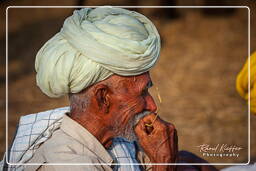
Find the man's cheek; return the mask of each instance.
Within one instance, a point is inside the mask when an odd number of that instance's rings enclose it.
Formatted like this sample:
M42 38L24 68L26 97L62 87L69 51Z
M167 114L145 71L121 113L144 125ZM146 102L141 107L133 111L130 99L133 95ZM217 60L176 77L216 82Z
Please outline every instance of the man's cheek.
M136 113L135 114L143 111L145 105L143 104L145 104L143 98L136 98L132 99L127 99L126 101L126 105L124 109L124 110L132 113Z
M145 97L140 96L138 97L134 99L133 98L133 103L136 108L142 110L144 110L146 103L145 99L143 98ZM141 110L140 112L142 112Z

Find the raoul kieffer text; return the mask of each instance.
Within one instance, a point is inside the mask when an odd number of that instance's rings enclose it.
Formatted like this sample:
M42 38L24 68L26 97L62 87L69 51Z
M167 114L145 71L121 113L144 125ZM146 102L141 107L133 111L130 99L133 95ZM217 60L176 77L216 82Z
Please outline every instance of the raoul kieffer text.
M203 144L198 146L197 146L202 154L203 156L208 157L239 157L239 151L243 149L242 147L235 145L222 144L212 145L207 144Z

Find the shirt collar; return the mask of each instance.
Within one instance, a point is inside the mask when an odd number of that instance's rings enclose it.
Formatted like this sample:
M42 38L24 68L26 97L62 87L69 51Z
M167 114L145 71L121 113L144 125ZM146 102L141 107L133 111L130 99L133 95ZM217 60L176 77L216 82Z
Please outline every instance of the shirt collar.
M61 123L60 129L61 129L66 133L81 143L86 147L92 151L94 153L106 163L108 163L110 166L113 161L112 157L110 155L101 143L85 128L75 121L65 114L63 118L62 125Z

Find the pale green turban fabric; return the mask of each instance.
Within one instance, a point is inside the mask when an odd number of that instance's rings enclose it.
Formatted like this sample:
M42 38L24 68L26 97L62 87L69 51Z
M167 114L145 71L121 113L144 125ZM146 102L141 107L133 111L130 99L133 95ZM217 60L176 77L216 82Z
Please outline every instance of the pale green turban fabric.
M59 97L69 93L75 93L79 92L85 88L107 78L113 74L117 74L123 76L129 76L138 75L147 71L155 64L159 56L160 50L160 37L157 30L152 22L143 15L133 11L126 10L121 8L107 7L101 7L93 9L87 8L79 10L75 10L72 16L68 17L65 21L61 31L49 40L45 44L39 51L36 57L35 66L37 74L37 84L44 93L50 97Z

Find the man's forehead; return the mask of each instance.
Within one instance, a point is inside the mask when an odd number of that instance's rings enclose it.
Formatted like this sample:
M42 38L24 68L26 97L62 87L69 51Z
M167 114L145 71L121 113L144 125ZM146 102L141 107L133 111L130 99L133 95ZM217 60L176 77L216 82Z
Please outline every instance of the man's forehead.
M148 88L152 86L153 84L150 77L149 73L144 73L146 74L141 74L141 75L129 77L129 82L133 83L134 85L135 86L139 85L137 86L141 87L148 87Z
M135 87L133 88L138 87L140 89L142 89L146 87L148 88L152 86L153 84L150 77L149 73L148 72L143 74L135 76L125 76L113 75L111 78L112 85L119 87Z

